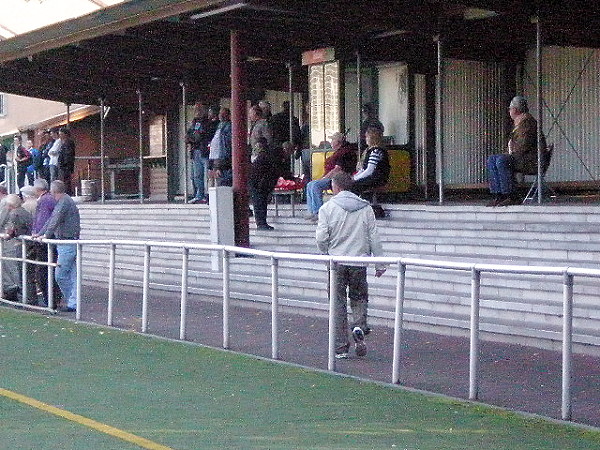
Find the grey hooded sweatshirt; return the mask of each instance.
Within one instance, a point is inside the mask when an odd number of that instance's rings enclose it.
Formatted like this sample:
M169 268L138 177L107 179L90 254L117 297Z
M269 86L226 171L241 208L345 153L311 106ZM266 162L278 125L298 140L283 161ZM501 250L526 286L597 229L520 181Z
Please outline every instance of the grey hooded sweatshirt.
M383 251L373 211L369 203L349 191L341 191L320 208L316 235L317 245L321 253L336 256L358 256L362 257L375 256L383 256ZM378 268L385 267L381 265L377 265Z

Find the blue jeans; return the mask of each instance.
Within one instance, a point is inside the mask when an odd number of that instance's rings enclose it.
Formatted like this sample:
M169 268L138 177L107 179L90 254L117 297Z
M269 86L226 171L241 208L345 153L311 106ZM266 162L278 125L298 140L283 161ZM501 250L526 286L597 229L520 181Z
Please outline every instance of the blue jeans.
M77 248L75 244L57 244L56 247L58 255L57 261L58 265L55 270L55 279L59 286L64 298L67 302L67 306L70 308L76 308L77 304L77 292L76 285L77 275L76 258Z
M205 188L205 181L207 178L208 162L208 158L203 157L201 150L197 149L193 151L193 156L192 177L193 185L195 190L194 194L195 198L200 199L205 199L206 195Z
M318 214L319 209L323 204L323 191L331 188L331 179L320 179L309 182L306 187L307 208L311 214Z
M511 194L513 190L513 181L512 158L509 154L496 154L489 157L487 161L487 166L490 192L493 194Z

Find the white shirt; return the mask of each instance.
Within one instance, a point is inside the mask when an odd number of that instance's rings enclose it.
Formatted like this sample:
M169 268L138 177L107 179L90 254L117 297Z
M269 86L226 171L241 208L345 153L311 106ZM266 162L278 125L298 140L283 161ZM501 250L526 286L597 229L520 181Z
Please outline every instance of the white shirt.
M222 128L218 127L210 143L210 147L209 158L211 160L219 159L221 151L220 146L220 139L221 129Z
M58 164L58 158L60 151L62 143L60 138L59 138L54 141L54 142L52 146L48 152L48 154L50 157L49 165L52 165L57 166Z

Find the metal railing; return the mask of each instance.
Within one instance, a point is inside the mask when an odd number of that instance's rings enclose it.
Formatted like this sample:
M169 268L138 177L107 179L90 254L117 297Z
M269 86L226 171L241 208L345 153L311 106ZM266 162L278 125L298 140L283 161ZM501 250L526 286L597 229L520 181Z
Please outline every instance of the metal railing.
M482 273L499 274L547 275L561 277L563 290L562 337L562 393L561 415L563 420L570 420L572 415L571 394L573 322L574 277L600 278L600 270L583 268L483 264L394 257L341 257L264 251L230 246L176 242L161 242L130 240L42 240L49 245L68 244L77 245L77 303L76 320L81 320L82 305L81 301L82 251L83 246L109 246L107 325L112 326L115 286L116 247L142 247L144 251L142 293L142 311L141 332L146 333L148 328L148 310L151 256L151 248L168 248L181 250L181 286L179 339L186 340L189 258L191 249L206 252L220 252L222 260L222 274L223 348L230 348L230 329L229 325L231 296L230 285L231 270L230 261L231 256L247 255L269 260L271 268L271 357L277 360L279 356L279 262L283 260L290 261L309 261L326 265L329 277L329 293L328 370L335 371L335 336L336 272L338 264L365 265L384 264L396 268L396 291L394 313L394 332L391 382L397 385L400 381L400 371L406 278L407 268L453 270L470 274L471 282L469 373L469 399L477 400L479 396L480 291ZM17 260L22 262L23 283L23 303L27 298L26 263L48 265L48 295L52 296L52 278L55 265L50 250L47 262L32 261L26 260L25 245L23 245L22 257L0 256L0 273L4 260ZM2 241L0 241L0 255L4 255ZM25 236L20 236L24 242L32 238ZM47 310L53 309L51 300Z

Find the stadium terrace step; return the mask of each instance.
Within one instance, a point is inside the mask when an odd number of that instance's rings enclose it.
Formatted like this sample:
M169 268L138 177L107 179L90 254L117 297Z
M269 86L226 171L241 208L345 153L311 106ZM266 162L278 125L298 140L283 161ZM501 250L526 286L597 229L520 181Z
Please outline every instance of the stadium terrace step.
M533 205L504 208L486 208L482 206L410 205L384 205L389 214L388 218L378 221L386 255L461 262L598 268L598 252L600 248L600 207L587 205L543 206ZM530 275L482 274L481 283L481 329L484 335L494 339L550 348L559 346L562 311L562 278ZM128 239L204 243L210 242L210 222L207 205L115 203L103 204L88 203L80 205L82 220L82 238L99 239ZM417 269L409 267L406 280L405 322L407 327L448 334L465 334L469 323L471 279L468 271ZM301 261L281 261L279 266L281 306L306 308L319 314L327 314L327 276L324 264ZM250 236L252 248L279 252L316 253L314 237L315 225L302 219L303 207L296 205L296 216L292 218L290 205L280 205L278 218L270 207L268 220L276 229L269 232L256 231L251 217ZM574 290L574 335L575 351L600 355L600 280L577 277ZM271 297L271 261L261 258L231 258L231 299L268 305ZM222 291L222 275L210 268L211 253L191 251L189 259L189 293L220 299ZM151 288L179 292L181 280L181 250L160 248L152 251ZM394 269L379 279L370 277L370 313L374 321L389 325L393 319L396 277ZM142 281L143 255L141 248L117 247L117 283L140 286ZM89 247L84 250L85 280L107 283L108 247Z

